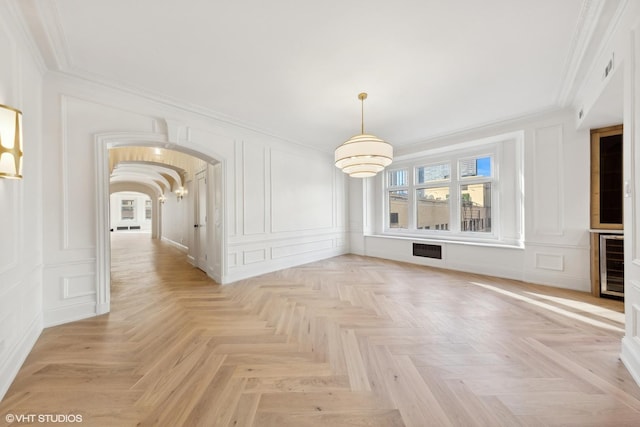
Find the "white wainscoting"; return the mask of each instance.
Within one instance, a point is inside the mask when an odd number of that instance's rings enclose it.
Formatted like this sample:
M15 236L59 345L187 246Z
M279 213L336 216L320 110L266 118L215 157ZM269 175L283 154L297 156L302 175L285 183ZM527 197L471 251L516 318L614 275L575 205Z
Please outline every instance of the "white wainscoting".
M44 323L46 327L60 324L96 315L97 289L95 265L95 259L81 261L64 263L57 265L47 265L44 269Z
M346 253L349 249L347 232L345 226L347 213L345 176L333 164L329 155L304 148L273 142L268 143L258 140L245 140L237 144L235 152L241 159L236 159L233 179L236 183L236 192L228 200L235 202L236 215L235 226L228 236L225 283L231 282L269 272Z
M267 273L348 253L348 248L345 244L345 239L343 233L318 234L314 237L308 236L303 239L297 238L286 239L247 244L231 244L227 256L227 263L229 270L227 277L227 283L232 282ZM241 264L238 260L242 260Z
M42 125L42 97L44 65L39 57L32 55L34 48L23 32L23 27L14 3L3 1L0 5L0 51L3 55L0 71L0 104L8 105L23 111L23 134L24 138L23 179L19 180L0 179L0 400L2 400L10 385L43 329L42 310L42 270L43 246L42 237L44 208L42 157L43 138Z

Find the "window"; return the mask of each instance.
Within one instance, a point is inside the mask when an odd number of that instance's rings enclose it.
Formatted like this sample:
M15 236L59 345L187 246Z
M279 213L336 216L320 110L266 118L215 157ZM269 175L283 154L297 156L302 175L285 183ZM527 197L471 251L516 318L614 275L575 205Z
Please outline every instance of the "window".
M421 156L407 159L396 163L396 168L386 172L384 185L385 197L384 209L386 222L383 226L383 232L389 234L440 239L521 245L523 237L522 226L522 201L523 193L521 185L523 132L515 132L477 142L463 143L443 149L436 149ZM498 214L504 219L503 225L496 219ZM499 200L507 200L501 206ZM500 186L500 179L505 181Z
M488 156L482 157L474 157L459 160L460 186L460 230L463 232L480 232L489 233L491 232L492 164L492 157Z
M461 185L461 204L460 208L461 214L461 231L491 232L491 183L482 183L480 184L475 184Z
M407 187L407 170L396 170L389 172L389 187Z
M121 201L121 219L124 220L133 220L134 218L135 206L135 201L131 199L125 199Z
M390 228L397 228L408 229L408 194L407 190L397 190L389 192L389 196Z
M436 165L426 166L416 168L417 173L416 176L416 183L421 184L438 181L448 180L450 177L450 163L444 163Z
M450 195L450 191L449 187L432 187L434 188L418 189L416 192L417 218L417 229L432 229L443 230L447 229L446 225L449 221L450 215L450 208L449 203Z
M388 227L396 229L408 229L408 217L409 201L407 183L407 170L395 170L388 172L388 188L390 189L387 194L389 218Z
M407 200L407 210L415 211L415 231L424 230L451 231L450 223L455 222L460 223L460 228L453 231L460 232L491 232L491 182L493 181L491 156L484 156L461 159L456 162L439 163L432 165L414 167L415 184L414 182L415 197L413 206L409 208ZM389 202L390 213L394 206L392 199L393 192L391 190ZM455 178L451 175L452 163L458 172ZM452 206L452 200L460 202L458 207ZM397 175L399 171L394 171L393 174Z
M415 167L416 207L416 224L418 230L446 230L450 219L450 191L449 184L451 167L449 162L431 165Z
M145 201L145 219L147 220L151 220L152 216L152 208L151 201L152 200L148 199L146 200Z

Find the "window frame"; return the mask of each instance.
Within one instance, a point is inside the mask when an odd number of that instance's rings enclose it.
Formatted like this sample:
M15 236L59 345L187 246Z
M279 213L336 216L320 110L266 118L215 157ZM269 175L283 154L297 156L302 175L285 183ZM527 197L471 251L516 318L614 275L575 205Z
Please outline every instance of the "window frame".
M414 216L413 227L417 232L430 231L444 232L449 231L451 222L452 212L451 213L452 205L452 170L456 170L452 168L451 161L448 160L444 161L440 161L420 163L412 167L413 175L413 193L414 203L412 211ZM446 229L440 227L439 223L436 228L422 229L418 228L418 199L417 194L419 190L424 190L434 189L448 187L449 191L448 203L449 217ZM420 183L418 179L419 174L418 169L441 165L448 165L449 169L449 174L448 178L437 179Z
M144 199L145 205L145 221L149 221L152 220L153 212L153 204L151 199L150 198L146 198Z
M416 237L438 240L456 240L495 243L501 239L500 208L500 198L499 194L500 180L499 176L502 147L502 143L507 141L503 140L463 148L453 149L447 152L443 150L435 154L427 153L404 160L398 161L393 169L386 170L383 179L384 199L383 216L384 222L382 226L383 234L399 236ZM487 183L491 183L491 231L462 231L462 220L461 205L463 185ZM434 227L430 229L418 229L418 189L449 187L449 223L447 229L442 229L443 224L439 224L438 230ZM389 198L390 191L399 189L408 190L408 227L404 229L390 227ZM480 176L462 177L460 163L465 160L482 158L488 156L491 160L491 170L489 176ZM449 178L418 183L418 169L422 167L434 166L449 163ZM402 187L389 185L389 172L393 172L406 169L407 177L407 185Z
M408 230L411 223L411 213L409 208L411 205L410 199L411 195L409 191L409 183L411 178L409 172L402 168L393 168L385 171L385 206L386 204L385 213L385 228L396 231L399 230ZM395 191L407 191L407 222L408 228L391 227L391 213L389 208L390 198L390 194ZM394 185L390 183L391 174L399 171L405 171L404 185Z
M462 195L462 185L470 185L491 183L491 221L492 223L490 232L480 231L461 230L462 213L459 211L458 220L458 225L460 233L469 234L474 234L480 236L484 236L488 235L493 236L494 224L493 216L495 212L494 210L495 194L495 183L496 179L494 179L496 166L496 160L494 155L490 154L486 155L477 155L465 157L461 157L457 159L458 164L457 168L458 180L457 194L459 198L458 203L458 209L461 209ZM460 162L465 160L484 158L488 156L491 160L491 170L489 176L467 176L463 177L461 171Z
M135 221L136 217L136 205L135 198L131 199L127 199L123 198L120 202L120 220L123 221ZM132 217L130 218L125 218L123 214L125 208L129 208L128 209L126 209L131 211ZM125 202L132 202L129 204L125 204Z

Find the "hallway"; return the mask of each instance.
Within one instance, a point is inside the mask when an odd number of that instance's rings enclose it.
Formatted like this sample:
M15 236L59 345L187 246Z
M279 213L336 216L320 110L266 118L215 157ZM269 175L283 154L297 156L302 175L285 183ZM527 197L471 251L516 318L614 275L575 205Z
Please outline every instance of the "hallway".
M623 328L622 302L598 299L586 294L351 255L338 257L257 277L221 287L189 264L179 250L139 233L113 233L111 314L45 329L0 406L1 425L7 414L82 414L82 426L219 426L350 426L533 425L628 426L640 424L640 391L618 358Z

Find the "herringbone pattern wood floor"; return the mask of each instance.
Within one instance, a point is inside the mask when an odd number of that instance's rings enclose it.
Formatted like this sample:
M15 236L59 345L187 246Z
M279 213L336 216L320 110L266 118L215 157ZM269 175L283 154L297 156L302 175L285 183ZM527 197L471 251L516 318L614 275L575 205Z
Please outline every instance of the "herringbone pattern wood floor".
M175 249L140 234L115 234L113 239L112 286L112 310L111 314L45 330L0 407L1 424L5 414L82 414L84 426L500 426L640 426L640 391L618 358L623 328L622 304L580 293L351 255L326 260L223 286L216 285L200 271L190 266Z

